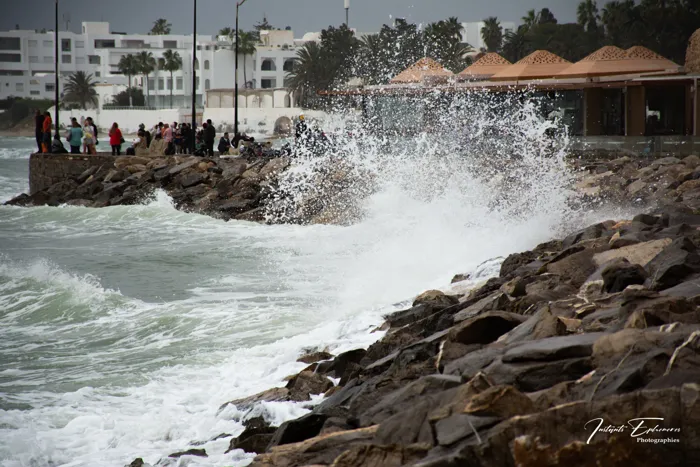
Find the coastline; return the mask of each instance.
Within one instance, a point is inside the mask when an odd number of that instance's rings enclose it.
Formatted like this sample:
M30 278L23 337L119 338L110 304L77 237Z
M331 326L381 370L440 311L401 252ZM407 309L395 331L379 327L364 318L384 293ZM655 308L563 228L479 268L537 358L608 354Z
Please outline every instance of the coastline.
M650 459L671 462L694 458L700 439L686 432L673 443L636 443L634 437L592 433L586 423L597 416L608 424L623 425L630 419L662 415L673 431L696 420L700 390L696 368L700 358L694 343L700 328L700 158L691 156L681 161L675 157L643 162L626 158L588 163L588 173L577 185L585 193L619 201L645 201L658 207L627 220L615 219L593 224L562 239L548 241L528 251L511 254L502 263L498 274L465 293L447 294L433 289L419 295L408 309L389 314L378 329L386 333L371 346L333 355L320 348L298 357L308 367L286 379L286 385L222 404L221 411L234 406L244 421L245 431L231 438L228 452L237 449L258 453L251 466L381 466L512 465L555 465L564 455L575 465L588 465L592 452L616 452L621 466ZM315 401L318 393L325 396L307 415L274 427L252 410L262 402ZM190 446L168 457L207 455L205 451ZM458 292L472 278L462 275L454 277L453 285ZM130 466L144 465L139 457Z

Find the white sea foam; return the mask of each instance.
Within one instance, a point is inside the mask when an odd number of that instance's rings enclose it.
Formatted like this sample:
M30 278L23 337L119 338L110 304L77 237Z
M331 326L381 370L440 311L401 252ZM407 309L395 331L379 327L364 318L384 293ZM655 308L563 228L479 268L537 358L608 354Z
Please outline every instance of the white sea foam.
M357 205L351 225L259 225L178 212L162 190L144 205L103 208L0 208L0 304L12 307L9 313L0 312L0 353L8 363L0 367L0 386L7 395L0 411L0 458L4 466L122 466L138 456L153 464L163 457L201 442L210 457L185 460L192 466L244 466L253 458L239 451L224 454L230 438L208 441L223 433L240 434L242 419L258 414L277 424L309 411L308 404L264 403L245 414L232 407L218 411L224 402L284 384L283 379L306 366L295 361L304 348L316 346L336 353L369 345L383 334L371 331L387 312L406 306L416 294L433 287L460 291L497 273L501 257L533 246L600 215L571 210L570 174L564 163L566 141L547 136L553 124L538 118L533 105L512 102L505 117L452 113L442 122L472 129L437 140L424 135L389 148L384 137L356 132L354 137L337 136L340 151L325 157L297 160L280 184L279 201L270 215L295 213L314 187L317 196L332 197L337 186L310 187L320 167L338 168L339 157L351 175L347 201ZM473 273L470 281L448 286L454 273Z

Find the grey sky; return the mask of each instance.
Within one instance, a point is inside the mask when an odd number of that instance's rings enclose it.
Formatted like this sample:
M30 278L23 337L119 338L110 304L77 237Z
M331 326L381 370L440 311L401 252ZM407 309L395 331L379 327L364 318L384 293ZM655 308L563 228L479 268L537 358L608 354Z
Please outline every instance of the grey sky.
M394 17L405 17L412 22L422 23L435 21L456 15L462 22L477 21L489 16L496 16L503 21L519 21L527 10L548 7L561 22L574 22L578 0L351 0L350 26L362 32L374 32ZM187 34L192 32L192 0L59 0L59 19L66 13L70 18L69 30L79 31L81 21L110 21L112 31L132 33L147 33L155 19L165 17L172 25L173 33ZM247 30L266 13L271 25L282 28L290 25L298 38L303 32L319 31L331 24L338 25L344 22L345 15L342 0L249 0L241 7L240 27ZM0 18L0 30L14 29L17 23L23 29L52 28L54 19L54 2L50 0L21 0L13 4L10 0L2 0L5 12ZM235 0L198 0L198 33L214 34L221 28L235 25ZM61 22L60 29L65 29L65 24Z

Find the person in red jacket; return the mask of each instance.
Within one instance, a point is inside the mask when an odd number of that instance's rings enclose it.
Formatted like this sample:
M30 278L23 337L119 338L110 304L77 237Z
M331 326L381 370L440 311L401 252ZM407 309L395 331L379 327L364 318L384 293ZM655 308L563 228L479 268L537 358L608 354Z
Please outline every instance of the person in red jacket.
M117 155L117 156L121 155L121 146L124 140L121 131L118 127L118 123L114 122L109 132L110 144L112 148L112 155Z

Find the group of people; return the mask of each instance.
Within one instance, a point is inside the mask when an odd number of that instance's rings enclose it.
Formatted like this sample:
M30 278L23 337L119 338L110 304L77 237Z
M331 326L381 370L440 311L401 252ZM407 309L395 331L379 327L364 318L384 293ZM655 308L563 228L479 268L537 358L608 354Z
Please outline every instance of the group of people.
M70 147L70 153L75 154L81 154L81 148L83 154L95 154L98 142L98 129L91 117L86 117L82 122L78 122L76 118L71 118L71 122L64 136ZM53 124L50 112L43 113L37 110L35 116L35 134L38 152L43 153L65 153L69 152L62 143L60 136L57 131L52 138L52 134ZM110 132L110 144L112 144L112 129Z
M212 121L209 119L196 131L191 124L174 122L171 124L160 122L148 131L144 124L140 124L136 137L126 149L126 155L148 152L153 141L162 139L163 155L186 154L191 152L194 145L194 155L214 157L214 146L216 138L216 129ZM96 147L99 143L98 136L98 128L91 117L81 118L81 122L73 117L68 128L63 136L71 150L66 150L57 131L52 138L53 123L50 112L42 113L37 109L35 119L36 140L38 152L49 153L96 154ZM219 141L217 148L220 154L228 154L232 148L238 148L241 141L254 142L254 138L238 133L231 138L226 131ZM122 155L122 147L126 142L117 122L113 122L108 133L112 155Z

